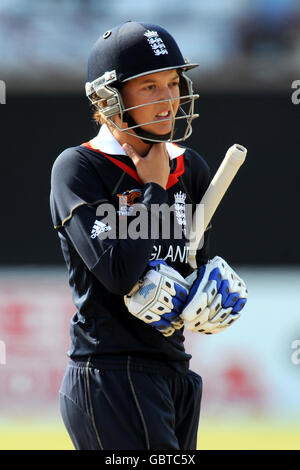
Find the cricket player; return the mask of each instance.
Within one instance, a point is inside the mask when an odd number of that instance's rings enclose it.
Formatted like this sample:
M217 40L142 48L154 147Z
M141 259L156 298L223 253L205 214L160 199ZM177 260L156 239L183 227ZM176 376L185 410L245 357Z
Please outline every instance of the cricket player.
M185 141L191 133L195 98L191 80L185 72L196 66L185 59L173 37L162 26L129 21L106 32L96 41L89 58L86 93L95 111L94 117L101 126L98 134L90 141L65 150L57 157L52 170L50 203L53 223L60 239L63 254L69 274L69 281L76 310L71 321L71 345L68 354L70 359L60 390L60 403L63 420L76 449L127 450L196 450L202 388L202 378L188 368L191 356L184 348L184 328L203 334L213 334L225 330L239 317L248 297L245 284L223 259L217 256L209 260L209 229L205 234L203 246L197 253L197 270L191 270L187 260L187 209L194 211L210 181L209 165L194 150L175 143Z

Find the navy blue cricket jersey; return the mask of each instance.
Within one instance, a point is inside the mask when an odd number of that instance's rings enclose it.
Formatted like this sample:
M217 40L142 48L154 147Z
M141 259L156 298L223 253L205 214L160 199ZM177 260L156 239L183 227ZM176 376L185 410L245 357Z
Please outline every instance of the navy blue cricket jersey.
M193 210L202 197L209 183L210 173L206 162L193 150L168 143L167 147L170 157L170 174L166 190L156 183L143 184L138 176L133 163L104 125L99 135L91 141L65 150L57 157L52 170L50 204L53 223L60 239L62 251L69 273L69 281L75 306L77 310L71 321L71 345L68 354L72 359L86 357L129 356L162 361L178 369L185 368L191 357L185 352L183 330L176 330L172 336L165 337L157 330L131 315L124 304L124 295L128 293L145 272L149 260L162 259L184 276L190 273L185 237L175 239L171 230L171 239L163 239L162 231L147 238L131 238L128 232L124 238L117 229L117 238L107 238L107 232L113 228L102 215L97 215L107 203L115 207L116 219L126 218L128 225L137 215L130 215L135 203L142 204L149 214L148 231L150 236L152 219L150 209L152 204L178 204L179 209L188 203L193 205ZM208 261L208 232L206 232L204 246L197 254L198 266ZM173 216L173 224L183 224L184 211L180 210Z

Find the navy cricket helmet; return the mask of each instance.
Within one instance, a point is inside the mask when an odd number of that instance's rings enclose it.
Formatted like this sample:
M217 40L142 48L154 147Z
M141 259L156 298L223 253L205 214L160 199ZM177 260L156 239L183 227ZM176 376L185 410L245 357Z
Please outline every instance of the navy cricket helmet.
M88 60L88 81L86 85L86 94L92 103L97 106L106 118L121 131L129 133L149 142L163 142L168 141L177 142L187 139L192 133L191 121L199 115L194 114L194 102L198 95L193 94L192 81L185 75L185 71L198 66L198 64L190 64L183 56L174 38L163 28L157 25L129 21L106 32L97 40L93 47ZM145 75L173 69L177 70L180 78L180 106L177 115L173 115L165 121L172 121L172 130L169 134L159 135L147 132L140 127L153 123L149 122L137 124L130 115L130 111L135 108L125 108L122 98L122 85L128 81ZM183 119L186 124L182 137L175 137L176 122ZM120 115L121 123L126 122L128 127L119 127L111 118L116 115ZM147 103L144 106L155 103L167 102L171 103L174 98Z

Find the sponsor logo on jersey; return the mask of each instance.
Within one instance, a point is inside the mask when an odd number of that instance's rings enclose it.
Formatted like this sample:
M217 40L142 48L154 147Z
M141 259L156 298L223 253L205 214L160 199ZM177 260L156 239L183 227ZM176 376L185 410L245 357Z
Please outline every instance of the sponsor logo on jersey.
M93 239L97 237L100 233L103 233L108 231L112 229L111 228L106 222L106 224L100 221L96 220L94 223L91 233L91 238Z
M168 51L163 41L159 36L159 34L155 31L147 30L144 34L144 35L147 39L147 40L153 51L156 56L168 54Z
M121 194L117 194L117 195L119 199L119 209L117 213L122 216L126 216L130 215L130 212L132 212L132 205L133 207L135 201L140 197L142 193L140 189L134 189L130 190L126 190Z
M175 213L177 220L178 224L182 227L184 233L186 233L186 223L185 204L186 194L181 192L174 194L175 204Z
M155 245L154 244L153 249L150 259L149 257L149 261L152 261L158 259L162 259L166 261L167 262L174 262L178 261L182 263L188 263L189 248L186 246L175 245L171 244L169 245L167 253L165 253L164 249L160 243L159 245Z

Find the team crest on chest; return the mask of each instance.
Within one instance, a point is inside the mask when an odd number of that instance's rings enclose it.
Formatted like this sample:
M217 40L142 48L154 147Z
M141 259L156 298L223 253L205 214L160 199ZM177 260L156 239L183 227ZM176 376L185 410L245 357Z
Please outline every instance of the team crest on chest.
M159 34L155 31L147 30L144 34L145 37L146 35L147 40L153 51L156 56L168 54L167 48L166 47L163 41L159 36Z
M181 225L184 233L186 232L186 221L185 204L186 194L180 191L179 193L175 193L174 195L175 203L175 213L177 220L178 224Z
M122 216L128 216L132 212L135 201L137 199L141 196L142 193L140 189L133 189L131 190L127 190L125 191L121 194L117 194L117 195L119 199L119 209L117 213Z

